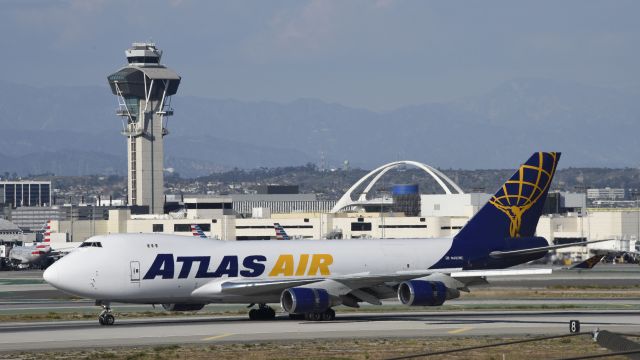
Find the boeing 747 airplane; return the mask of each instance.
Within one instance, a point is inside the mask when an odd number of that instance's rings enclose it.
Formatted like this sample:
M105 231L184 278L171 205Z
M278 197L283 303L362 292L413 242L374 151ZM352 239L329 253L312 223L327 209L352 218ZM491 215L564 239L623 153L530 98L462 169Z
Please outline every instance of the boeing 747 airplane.
M93 299L104 308L99 317L100 324L111 325L115 321L110 305L114 302L146 304L163 304L166 310L181 311L201 310L207 303L244 303L259 306L248 313L251 319L273 319L276 313L267 303L278 303L291 317L317 321L335 319L333 307L340 305L358 307L361 302L379 305L381 300L396 297L407 306L440 306L447 300L457 298L472 285L486 283L486 277L496 275L549 274L551 269L518 270L506 268L540 258L552 250L577 244L550 245L544 238L535 236L535 231L560 155L554 152L535 152L503 185L454 238L396 239L296 240L286 241L224 241L191 237L150 234L116 234L91 237L82 247L59 260L45 271L44 278L51 285L70 294Z

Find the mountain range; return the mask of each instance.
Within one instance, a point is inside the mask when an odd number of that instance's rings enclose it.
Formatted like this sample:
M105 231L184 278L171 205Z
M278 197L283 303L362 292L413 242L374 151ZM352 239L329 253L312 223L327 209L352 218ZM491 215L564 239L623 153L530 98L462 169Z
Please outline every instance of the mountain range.
M514 168L536 150L563 151L562 167L639 167L640 104L632 94L615 89L547 79L523 78L506 82L484 94L448 102L419 104L382 112L376 112L313 99L299 99L289 103L255 102L174 95L172 102L176 114L167 122L170 133L165 139L165 168L172 168L184 177L200 176L227 169L285 166L312 163L329 167L341 167L346 159L352 167L371 168L399 159L417 160L436 167L467 169L490 168ZM115 112L118 103L107 87L53 87L41 88L0 81L0 174L6 171L22 175L46 173L61 175L126 174L126 143L120 132L122 125Z

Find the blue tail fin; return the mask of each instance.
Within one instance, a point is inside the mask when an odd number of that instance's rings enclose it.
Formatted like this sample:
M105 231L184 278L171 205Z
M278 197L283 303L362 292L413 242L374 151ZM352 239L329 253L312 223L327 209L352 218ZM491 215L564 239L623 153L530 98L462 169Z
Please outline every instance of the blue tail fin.
M534 237L538 221L541 215L546 197L560 157L560 153L552 152L539 152L533 154L498 190L481 209L463 228L454 238L449 258L464 259L463 267L469 268L507 267L527 261L531 254L520 258L496 260L488 256L490 252L524 249L549 245L544 238ZM539 253L530 260L540 257Z

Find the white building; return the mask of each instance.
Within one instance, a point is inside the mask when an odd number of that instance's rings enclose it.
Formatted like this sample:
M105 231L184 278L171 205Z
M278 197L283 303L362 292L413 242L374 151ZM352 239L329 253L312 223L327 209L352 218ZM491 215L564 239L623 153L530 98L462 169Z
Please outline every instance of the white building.
M604 188L599 188L587 189L587 198L590 200L623 200L625 197L625 189L621 188L611 188L608 187Z

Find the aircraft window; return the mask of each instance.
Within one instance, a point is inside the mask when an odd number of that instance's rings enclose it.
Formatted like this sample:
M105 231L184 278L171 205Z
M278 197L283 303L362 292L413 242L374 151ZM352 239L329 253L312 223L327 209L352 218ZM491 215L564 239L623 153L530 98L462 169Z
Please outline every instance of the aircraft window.
M80 246L81 247L102 247L101 243L99 242L88 242L84 241Z

